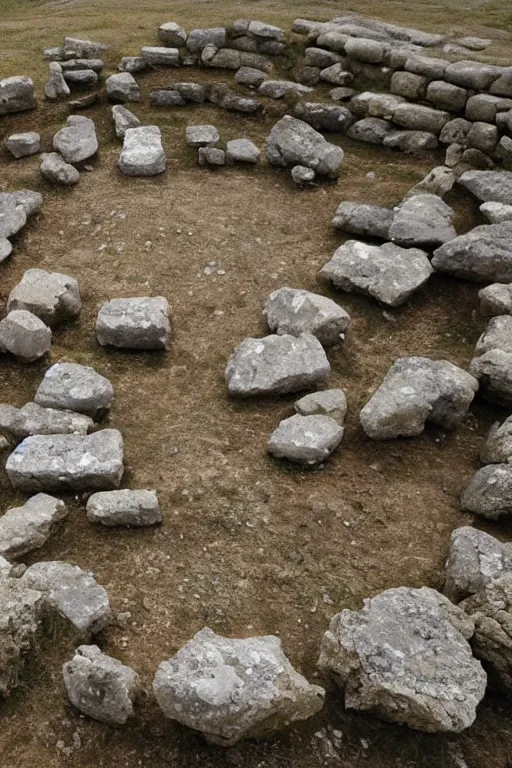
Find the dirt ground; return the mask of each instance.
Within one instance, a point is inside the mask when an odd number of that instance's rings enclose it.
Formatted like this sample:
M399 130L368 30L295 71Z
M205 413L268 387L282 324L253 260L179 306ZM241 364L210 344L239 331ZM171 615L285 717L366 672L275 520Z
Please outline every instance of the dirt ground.
M57 190L40 180L37 157L14 162L0 153L0 190L30 187L44 192L44 209L17 238L13 255L1 268L0 314L10 291L27 268L36 266L71 274L79 279L84 305L79 321L56 331L49 360L27 367L0 357L0 401L20 405L31 400L48 364L64 360L90 364L112 381L116 396L109 423L123 431L126 453L124 487L157 489L165 524L151 531L99 530L86 522L83 497L68 497L72 512L60 535L25 562L59 558L92 570L107 590L118 619L97 641L106 652L137 669L146 690L132 726L115 729L79 716L67 703L59 669L76 645L69 635L56 630L27 668L21 689L1 706L0 757L1 768L222 768L315 768L322 766L382 768L453 768L505 768L512 765L511 704L488 693L473 727L458 737L429 736L344 711L341 697L329 686L326 707L316 718L266 741L244 743L229 750L207 746L198 736L164 719L149 695L155 668L206 624L228 637L278 633L291 662L312 681L321 682L315 667L322 635L332 615L345 607L358 608L365 597L398 585L441 587L451 530L462 524L483 525L460 511L458 496L478 465L478 450L491 423L507 415L477 400L467 421L452 435L429 428L421 438L379 443L364 438L357 414L397 356L415 354L443 358L466 367L485 321L476 314L478 285L436 276L402 308L387 311L365 297L337 293L316 281L317 272L344 239L328 225L341 199L392 205L443 156L413 159L330 136L347 151L340 181L299 192L284 172L262 167L201 170L183 140L186 123L214 122L224 140L245 136L260 145L286 106L269 103L265 119L249 119L204 107L152 111L147 105L152 87L174 80L232 80L232 74L160 71L139 77L144 98L132 111L161 127L168 160L168 172L156 179L123 179L115 168L119 148L105 101L85 113L97 122L100 154L74 189ZM461 32L494 36L496 61L507 57L509 3L358 3L342 7L328 3L227 2L157 3L113 0L16 3L0 0L1 75L30 74L41 87L47 70L39 51L73 33L112 44L106 58L111 72L118 58L156 40L156 24L173 19L188 27L225 23L237 17L259 18L289 26L295 16L326 19L350 9L434 31L456 26ZM330 352L332 386L346 390L350 411L342 447L322 470L304 472L266 457L266 440L279 421L292 413L294 397L238 402L227 399L223 376L229 354L245 336L264 334L261 311L268 293L284 284L319 291L338 300L353 317L346 344ZM106 351L97 345L93 328L98 307L109 297L163 294L172 309L173 341L166 355ZM0 141L12 132L38 128L48 149L54 132L64 123L68 108L41 102L38 110L1 119ZM446 199L457 211L456 229L461 233L480 221L475 201L458 189ZM3 510L21 501L0 471L0 494ZM505 541L512 533L510 523L484 528Z

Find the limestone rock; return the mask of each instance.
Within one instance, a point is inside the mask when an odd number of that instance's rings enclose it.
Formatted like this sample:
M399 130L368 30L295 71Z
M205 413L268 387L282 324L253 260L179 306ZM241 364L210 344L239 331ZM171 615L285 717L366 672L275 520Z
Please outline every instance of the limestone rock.
M118 66L118 70L122 72L127 72L133 75L142 72L148 68L148 64L142 56L124 56L121 60Z
M143 527L157 524L162 522L156 491L152 490L119 490L95 493L91 495L88 500L86 509L88 521L95 523L100 523L105 526L124 526Z
M344 64L341 63L337 63L325 68L320 71L320 80L338 86L346 86L353 82L354 78L354 75L346 70Z
M404 247L427 248L434 248L457 237L457 234L451 222L455 212L438 195L425 193L409 196L395 208L393 219L389 229L389 236L390 240Z
M207 97L209 101L219 107L228 111L239 112L243 114L255 115L263 112L263 104L257 99L241 97L226 85L222 83L215 83L207 88Z
M478 296L480 301L479 310L481 315L489 316L512 315L512 284L494 283L480 290Z
M46 99L53 101L66 97L70 95L70 89L64 78L61 65L57 62L50 62L49 67L49 78L44 88L44 92Z
M471 361L470 368L471 373L479 379L483 396L490 401L505 405L512 405L512 345L511 341L512 325L512 317L508 315L502 315L491 319L486 329L477 342L475 349L475 355Z
M226 43L227 36L225 27L219 27L215 28L204 28L194 29L190 32L186 42L186 47L190 52L195 53L202 51L207 45L211 44L218 48L222 48Z
M167 22L160 25L158 31L158 36L161 42L168 46L179 48L186 44L187 35L184 29L175 22Z
M7 558L18 558L27 553L42 547L54 533L57 527L67 516L68 512L63 501L42 493L31 497L22 507L8 509L0 519L0 554Z
M456 85L478 91L487 91L492 83L500 73L499 67L493 65L470 61L458 61L447 66L444 75L445 80Z
M458 603L465 598L478 592L492 580L507 572L512 572L512 547L506 545L484 532L468 526L455 529L452 533L449 555L446 564L446 577L443 592L452 602Z
M325 348L340 342L350 323L351 318L347 312L329 298L308 291L284 287L270 294L265 306L263 315L271 332L281 335L288 334L299 337L302 333L313 334Z
M226 161L225 153L222 149L215 147L200 147L198 151L198 165L203 166L207 165L214 166L224 166Z
M414 155L437 149L438 145L437 137L432 133L424 131L406 130L400 131L391 131L386 134L383 139L383 146L401 151L407 154Z
M267 140L266 147L267 159L270 164L283 167L301 165L311 168L316 174L336 178L339 174L341 164L343 160L343 149L326 141L323 136L306 123L290 116L285 116L274 125Z
M114 121L116 136L119 138L124 138L127 128L135 128L141 126L141 121L131 112L126 108L120 105L114 105L112 108L112 116Z
M114 397L113 387L109 380L96 372L93 368L74 363L58 363L48 368L33 400L39 405L45 407L74 411L88 415L95 419L99 418L109 410L112 404Z
M338 207L331 223L337 229L365 237L374 237L386 240L389 238L389 230L393 217L393 211L389 209L377 206L343 201Z
M30 312L22 309L11 311L0 323L0 351L9 352L24 362L33 362L46 354L50 350L52 335L51 330L36 316Z
M267 445L268 452L277 458L285 458L293 462L308 466L317 464L326 460L337 447L341 441L344 430L336 421L325 415L310 415L306 416L295 414L281 422L271 435Z
M275 80L270 80L266 79L258 88L258 93L263 96L275 99L282 99L286 94L293 93L299 95L311 93L313 89L309 87L293 81Z
M39 133L34 132L25 132L23 133L11 134L5 142L5 146L14 158L18 159L36 154L40 151L40 146L41 142Z
M456 237L450 241L445 243L435 251L432 263L433 267L438 271L444 272L460 278L481 282L500 282L507 283L512 282L512 222L506 221L502 223L478 226L466 234Z
M424 99L428 82L427 78L419 75L408 72L397 71L392 75L390 89L392 94L398 95L411 100Z
M84 86L93 86L97 84L98 80L98 74L90 69L76 70L72 70L64 71L63 74L65 80L68 84Z
M404 198L404 200L417 195L428 194L435 195L442 198L451 190L455 182L455 176L453 170L443 165L444 166L438 166L433 169L419 182L410 190ZM453 210L450 216L450 221L453 214ZM448 210L445 214L449 215ZM434 202L438 205L437 201Z
M245 397L259 395L279 395L311 388L320 388L327 385L330 373L330 366L320 342L313 335L303 334L297 338L290 335L272 335L262 338L247 338L240 343L228 361L225 375L229 394L233 396Z
M347 411L347 403L345 393L340 389L330 389L307 394L295 402L294 406L297 413L303 416L324 415L329 417L334 420L342 427Z
M31 435L40 434L71 434L86 435L94 425L93 420L87 416L70 411L51 408L45 408L35 403L27 403L21 408L0 404L0 432L5 432L17 442L22 440Z
M173 89L174 90L159 90L155 91L150 94L150 100L151 106L166 107L185 106L186 102L182 95L178 91Z
M490 201L512 205L512 172L506 171L468 171L459 178L459 183L467 189L481 201L486 202Z
M180 54L178 48L151 46L146 46L141 49L141 56L148 65L153 66L171 66L176 67L180 65Z
M450 112L458 112L464 109L468 96L468 92L466 89L447 83L443 80L436 80L429 83L426 90L426 99L434 104L441 109Z
M478 387L478 382L472 375L445 360L434 360L422 357L402 357L395 361L379 387L361 411L360 418L363 429L370 438L380 440L400 437L413 437L422 433L427 422L451 431L465 418Z
M300 119L306 122L318 131L323 131L344 132L349 128L353 121L353 117L350 111L346 108L342 106L311 102L300 102L295 106L294 113L295 117Z
M108 77L105 84L108 98L118 101L125 102L139 102L141 97L140 92L140 88L132 74L128 72L121 72Z
M312 185L316 177L315 171L308 167L300 165L294 165L291 170L291 176L292 180L295 184L299 186L304 187Z
M186 127L186 141L187 145L195 149L198 149L202 147L213 146L217 144L220 140L220 137L218 131L214 125L190 125Z
M21 281L15 286L9 295L7 303L7 311L20 310L27 310L41 319L46 325L51 326L79 315L82 306L78 284L75 278L59 273L33 268L25 271Z
M390 123L382 119L374 117L366 117L356 122L347 130L347 134L350 138L367 143L378 145L382 144L386 136L390 133L391 129Z
M240 163L257 164L260 157L260 150L253 142L247 139L234 139L227 142L226 147L226 162Z
M79 181L80 175L79 171L72 165L68 163L56 152L50 153L41 153L41 159L40 170L43 177L51 182L64 185L71 185L75 184Z
M404 67L407 71L418 75L422 75L431 80L442 80L447 66L450 63L446 60L418 54L412 54L407 59Z
M118 159L118 167L123 174L130 176L153 176L164 172L166 168L166 156L162 145L160 129L156 126L142 126L126 129L123 142L123 148Z
M418 104L411 104L405 103L397 106L394 112L393 119L395 123L409 129L425 131L439 135L446 124L451 118L449 113Z
M512 464L490 464L480 468L475 474L467 487L461 495L461 508L465 511L480 515L491 520L496 520L503 516L509 516L512 512Z
M483 464L496 463L512 463L512 417L508 417L501 425L497 422L492 426L488 434L485 442L480 451L480 459Z
M34 109L37 105L34 93L34 83L29 77L23 76L15 76L0 80L0 115L9 114Z
M94 41L66 36L64 39L64 54L67 55L69 51L73 51L74 57L93 58L103 52L108 50L108 45Z
M168 301L163 297L137 297L113 299L103 304L98 313L96 324L96 335L100 345L132 349L166 349L168 344L171 329L168 314Z
M488 202L482 203L479 208L480 211L489 223L500 223L504 221L512 221L512 205L507 205L500 202Z
M250 88L257 89L264 81L268 79L268 75L264 72L258 69L250 67L240 67L235 75L235 80L239 85L243 85Z
M159 665L152 686L158 703L166 716L202 733L209 742L229 747L244 738L259 737L311 716L321 709L325 693L323 689L309 684L292 666L282 651L280 639L274 636L255 637L244 639L228 639L217 635L208 628L203 628L173 657Z

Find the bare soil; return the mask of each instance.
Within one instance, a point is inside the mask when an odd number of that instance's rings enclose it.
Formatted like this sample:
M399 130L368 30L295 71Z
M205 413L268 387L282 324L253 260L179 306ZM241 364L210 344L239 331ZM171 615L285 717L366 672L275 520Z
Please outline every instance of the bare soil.
M84 113L96 120L101 153L73 190L57 190L40 180L37 157L14 162L1 152L1 190L25 186L43 191L44 209L17 238L12 258L1 266L0 311L5 312L6 297L27 268L36 266L71 274L79 279L84 305L80 320L55 332L50 359L28 367L0 357L0 401L20 405L30 400L49 363L66 360L89 364L112 380L117 397L108 423L124 432L126 451L125 487L157 489L164 518L161 528L141 531L102 530L86 522L83 496L68 497L72 512L61 534L26 562L59 558L92 570L107 590L118 619L98 641L102 649L138 670L146 690L133 726L115 729L82 717L67 704L59 670L76 645L70 636L55 629L25 672L21 689L1 706L0 759L1 768L194 768L262 768L338 766L345 768L449 768L462 756L470 768L504 768L512 764L511 704L488 693L473 727L458 737L429 736L344 711L341 697L330 687L325 708L315 719L266 741L244 743L228 751L208 746L196 735L164 719L149 695L155 668L206 624L228 637L278 633L293 664L312 681L320 681L315 667L321 639L332 615L344 607L357 608L368 595L398 585L441 587L451 530L461 524L482 523L460 512L459 495L478 465L478 450L491 423L505 414L477 400L467 421L453 434L429 428L421 438L379 443L364 438L357 414L398 355L415 354L447 359L466 367L485 321L477 315L477 285L436 276L404 307L388 311L364 297L337 293L316 281L317 272L344 239L328 225L342 198L393 206L442 156L413 159L332 136L347 152L340 181L299 192L284 172L262 167L201 170L183 140L187 123L215 123L224 140L244 136L260 145L287 105L268 102L268 117L256 121L205 107L153 110L147 106L152 87L176 80L221 80L232 83L232 74L159 70L139 78L144 98L132 111L161 127L168 158L168 172L156 179L125 179L115 170L119 148L105 101ZM227 399L223 376L228 357L240 339L265 333L260 313L268 293L284 284L319 291L338 300L354 318L345 344L331 352L332 385L346 390L350 411L342 448L322 470L304 472L266 457L266 440L279 421L293 412L293 397L241 403ZM237 17L259 18L289 26L295 15L326 19L346 10L356 10L437 31L456 24L461 32L495 36L498 60L509 44L508 33L485 24L505 25L509 4L427 3L421 6L366 2L341 9L334 4L225 3L133 3L113 0L69 5L0 2L1 64L4 74L31 74L41 86L47 69L38 52L67 34L86 35L114 45L107 57L112 72L118 58L156 40L156 24L173 18L188 27L224 23ZM97 345L93 328L98 308L108 297L166 295L172 308L173 341L166 355L106 351ZM2 119L0 141L14 131L39 129L46 149L68 113L65 105L40 104L39 110ZM457 230L462 233L480 221L475 201L458 189L446 199L457 210ZM0 472L0 494L3 510L21 501ZM484 528L501 539L510 539L512 526L505 522ZM213 275L203 271L214 261Z

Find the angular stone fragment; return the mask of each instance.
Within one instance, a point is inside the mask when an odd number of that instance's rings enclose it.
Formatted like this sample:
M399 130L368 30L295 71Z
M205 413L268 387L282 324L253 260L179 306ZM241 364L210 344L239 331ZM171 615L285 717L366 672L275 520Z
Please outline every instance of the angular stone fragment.
M37 105L34 93L34 83L29 77L23 76L15 76L0 80L0 115L9 114L34 109Z
M34 268L26 270L20 282L12 289L7 302L7 312L23 309L30 312L38 317L47 325L51 326L68 319L78 316L82 307L78 283L76 279L63 274Z
M329 83L333 85L342 86L348 85L354 81L354 75L350 72L346 71L344 64L337 63L321 70L320 75L320 80Z
M338 207L331 223L336 229L363 236L380 238L386 240L389 238L389 228L393 219L393 211L389 209L377 206L343 201Z
M512 222L507 221L499 224L483 225L476 227L466 234L457 237L439 247L434 253L432 265L436 270L450 274L456 277L482 282L494 281L507 283L512 281Z
M98 144L94 122L89 118L82 116L72 115L67 118L67 126L56 133L53 138L53 147L55 151L59 152L66 162L72 164L80 163L92 157L98 151Z
M393 220L389 229L389 239L404 247L414 247L433 248L455 238L457 234L451 222L455 212L436 194L421 193L408 197L395 208Z
M138 297L114 299L106 302L99 310L96 322L96 334L99 344L103 346L109 345L121 348L134 349L167 349L170 332L170 324L168 314L168 301L163 297Z
M460 732L472 724L476 715L476 707L484 696L487 679L481 665L472 655L468 640L474 633L474 623L464 612L435 590L427 588L415 589L402 587L387 590L365 601L361 611L344 610L333 618L323 639L319 663L320 668L331 674L344 693L346 708L370 712L383 719L405 724L412 728L428 732Z
M442 198L451 190L455 182L455 176L453 171L449 167L444 166L438 166L431 170L422 180L409 190L403 200L422 194L435 195ZM424 203L430 202L434 205L438 204L437 201L429 201L425 200Z
M447 122L440 133L439 140L442 144L451 144L455 143L466 147L467 136L471 127L471 123L463 118L455 118Z
M253 142L247 139L234 139L227 142L226 147L226 162L255 164L258 163L260 156L260 150Z
M80 173L74 166L68 163L56 152L50 153L42 153L41 157L40 172L44 178L51 182L64 185L72 185L77 183L80 178Z
M214 166L225 166L225 153L222 149L214 147L201 147L198 151L198 165L203 166L207 165Z
M512 572L512 547L502 543L487 533L465 525L452 531L449 555L446 564L446 577L443 592L452 602L458 603L465 598L478 592L492 580L507 572Z
M119 138L124 138L127 128L135 128L141 126L141 121L131 112L126 108L120 105L114 105L112 108L112 116L114 121L116 136Z
M0 323L0 352L9 352L24 362L33 362L46 354L50 350L52 334L50 329L40 319L30 312L21 309L11 311Z
M340 342L342 336L348 328L351 319L348 313L332 300L320 295L303 290L284 287L270 294L263 311L263 315L270 330L280 335L287 334L294 336L299 336L304 333L313 334L325 348Z
M122 72L127 72L133 75L142 72L148 68L148 64L142 56L126 56L121 59L117 69Z
M347 410L347 402L343 390L339 389L330 389L312 393L304 396L295 402L294 406L297 413L303 416L324 415L334 419L341 427L343 425Z
M221 140L217 128L212 125L190 125L186 127L186 141L187 145L195 149L208 146L214 146Z
M291 176L292 180L295 184L299 186L304 187L312 185L316 177L315 171L308 167L300 165L292 166L291 172Z
M330 373L330 366L320 342L311 334L303 334L297 338L290 335L272 335L262 338L247 338L238 345L228 362L225 374L229 395L242 397L260 395L283 394L311 388L320 388L327 385Z
M488 434L485 442L480 451L480 459L483 464L496 463L512 463L512 417L508 417L501 425L497 422L492 426Z
M114 390L109 380L96 372L93 368L74 363L58 363L48 368L33 400L40 406L74 411L88 415L95 419L99 418L107 412L112 404L114 397Z
M27 132L23 133L11 134L5 142L5 146L14 158L18 159L36 154L40 151L40 135L35 132Z
M512 315L512 284L495 283L484 288L479 291L478 296L480 301L479 312L484 316Z
M185 44L187 37L185 30L175 22L167 22L160 25L158 31L158 36L161 42L168 46L180 48Z
M467 189L481 201L486 202L490 201L512 205L512 172L506 171L468 171L459 178L459 183Z
M61 65L57 62L50 62L49 67L49 78L44 89L45 98L49 100L54 101L66 97L70 95L70 89L64 78Z
M5 557L15 559L36 549L41 548L54 533L57 527L68 515L64 502L42 493L31 497L22 507L8 509L0 518L0 554Z
M153 66L172 66L176 67L180 65L180 54L178 48L173 48L153 46L146 46L141 48L141 56L148 65Z
M403 249L392 243L386 243L381 246L374 246L350 239L337 249L333 257L319 272L319 277L331 281L337 288L349 292L354 291L367 294L390 306L398 306L406 301L412 293L423 285L433 271L426 253L418 249Z
M31 435L40 434L71 434L86 435L94 425L93 420L87 416L70 411L49 408L45 408L35 403L28 403L21 408L0 404L0 431L5 432L18 442Z
M297 414L283 420L270 436L267 447L268 452L277 458L285 458L291 461L307 466L317 464L327 459L339 444L343 436L344 429L333 419L325 415L311 415L305 416Z
M210 628L203 628L173 657L159 665L153 683L153 690L158 703L166 716L202 733L207 741L224 746L230 746L245 738L259 737L280 729L294 722L306 719L321 710L325 693L319 686L310 685L292 666L282 651L280 639L274 636L255 637L244 639L228 639L215 634Z
M257 89L264 81L268 79L268 75L260 70L252 67L240 67L235 75L235 80L239 85L243 85L247 87Z
M91 573L83 570L77 566L63 561L47 561L35 563L28 568L20 579L21 585L43 593L51 609L70 623L79 638L88 640L90 636L99 632L111 622L112 614L107 593L104 588L97 583Z
M105 84L108 98L118 101L125 102L139 102L141 98L139 86L132 74L128 72L121 72L108 77Z
M483 122L474 122L467 136L467 143L469 147L475 148L486 153L492 153L496 147L498 140L498 130L496 126Z
M156 491L152 490L118 490L92 494L88 500L86 510L88 521L95 523L99 523L105 526L124 526L141 527L153 525L162 522Z
M496 520L503 516L509 516L512 512L512 464L489 464L479 469L461 495L461 506L464 511L479 515L492 520Z
M142 126L126 129L123 142L123 148L118 159L118 166L123 175L144 177L157 175L164 172L166 168L166 156L162 145L160 129L156 126Z
M323 136L306 123L302 121L287 115L277 122L272 129L266 143L267 160L272 165L285 167L297 165L301 165L311 168L316 174L336 178L339 174L341 164L343 160L343 149L326 141Z
M427 422L451 431L465 418L478 388L478 381L470 374L445 360L434 360L423 357L402 357L395 361L379 387L361 411L360 418L363 429L370 438L379 440L400 437L414 437L422 433Z
M327 105L322 103L306 102L299 102L294 109L294 116L306 122L318 131L326 131L343 132L353 123L353 117L351 113L347 108L337 105Z

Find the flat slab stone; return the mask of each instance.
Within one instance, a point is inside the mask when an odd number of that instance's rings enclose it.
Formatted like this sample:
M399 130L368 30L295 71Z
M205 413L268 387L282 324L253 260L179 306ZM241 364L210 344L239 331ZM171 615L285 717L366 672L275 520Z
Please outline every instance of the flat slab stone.
M478 199L483 202L494 202L503 203L507 205L512 205L512 171L471 170L466 172L459 177L458 182L472 193Z
M73 363L56 363L48 369L36 393L34 400L39 406L75 411L85 414L97 419L106 413L111 406L114 398L114 391L110 381L97 372L91 367Z
M298 337L288 335L272 335L262 338L246 338L235 350L228 362L225 375L229 394L233 396L245 397L250 396L284 394L311 388L321 388L327 385L330 373L330 365L320 342L311 334L304 334Z
M403 303L428 280L433 271L426 253L418 249L404 249L392 243L386 243L381 246L374 246L350 239L336 250L333 257L319 272L319 278L332 282L336 288L349 292L355 291L369 295L390 306L398 306Z
M96 324L96 335L100 345L132 349L167 349L171 328L168 313L168 301L163 297L138 297L113 299L103 304L98 313Z
M438 195L423 193L408 197L394 209L393 220L389 228L389 239L404 247L427 248L434 248L455 238L457 234L451 222L455 212Z
M187 145L195 149L208 146L214 146L221 140L217 128L212 125L190 125L186 127L186 141Z
M124 453L122 435L118 430L106 429L85 436L77 435L36 435L28 437L20 443L7 460L6 471L10 481L15 489L28 492L74 490L111 490L119 487L124 469L123 461Z
M476 227L466 234L457 237L439 247L434 253L432 265L436 271L440 271L461 278L481 282L493 282L508 283L512 282L512 221L498 224L484 225Z
M13 289L9 295L7 305L7 312L22 309L28 311L40 318L46 325L51 326L68 319L77 317L80 312L82 304L77 280L70 276L55 272L48 272L34 267L25 271L21 280Z
M267 451L276 458L285 458L293 462L308 466L314 465L326 460L341 442L344 430L335 420L325 415L307 415L296 414L280 422L268 440Z
M156 126L141 126L139 127L126 129L124 136L123 147L118 159L118 167L123 174L130 176L153 176L164 172L166 168L166 156L162 145L160 129Z
M470 595L477 593L491 581L505 573L512 572L512 547L499 541L495 538L484 532L468 526L463 526L452 531L449 554L446 564L446 577L443 592L452 602L457 603Z
M89 497L86 508L87 517L90 522L99 523L105 526L125 526L140 527L154 525L162 522L156 491L152 490L118 490L95 493Z
M149 65L154 66L160 65L167 66L179 66L180 62L180 56L178 48L151 46L146 46L141 49L141 56Z
M287 334L294 336L299 336L303 333L313 334L325 348L340 342L351 321L350 315L342 308L329 298L308 291L284 287L270 294L263 311L263 315L270 330L280 335Z
M393 211L389 209L377 206L343 201L338 207L331 223L334 228L354 234L364 236L380 238L385 240L389 239L389 229L393 219Z
M29 436L36 434L74 434L85 435L93 428L94 424L93 420L85 415L66 410L60 410L52 408L45 408L35 403L27 403L21 408L16 408L10 405L0 404L0 431L5 432L18 442Z
M69 514L63 501L42 493L31 497L22 507L8 509L0 518L0 554L8 559L16 558L42 547L54 533L57 527Z

